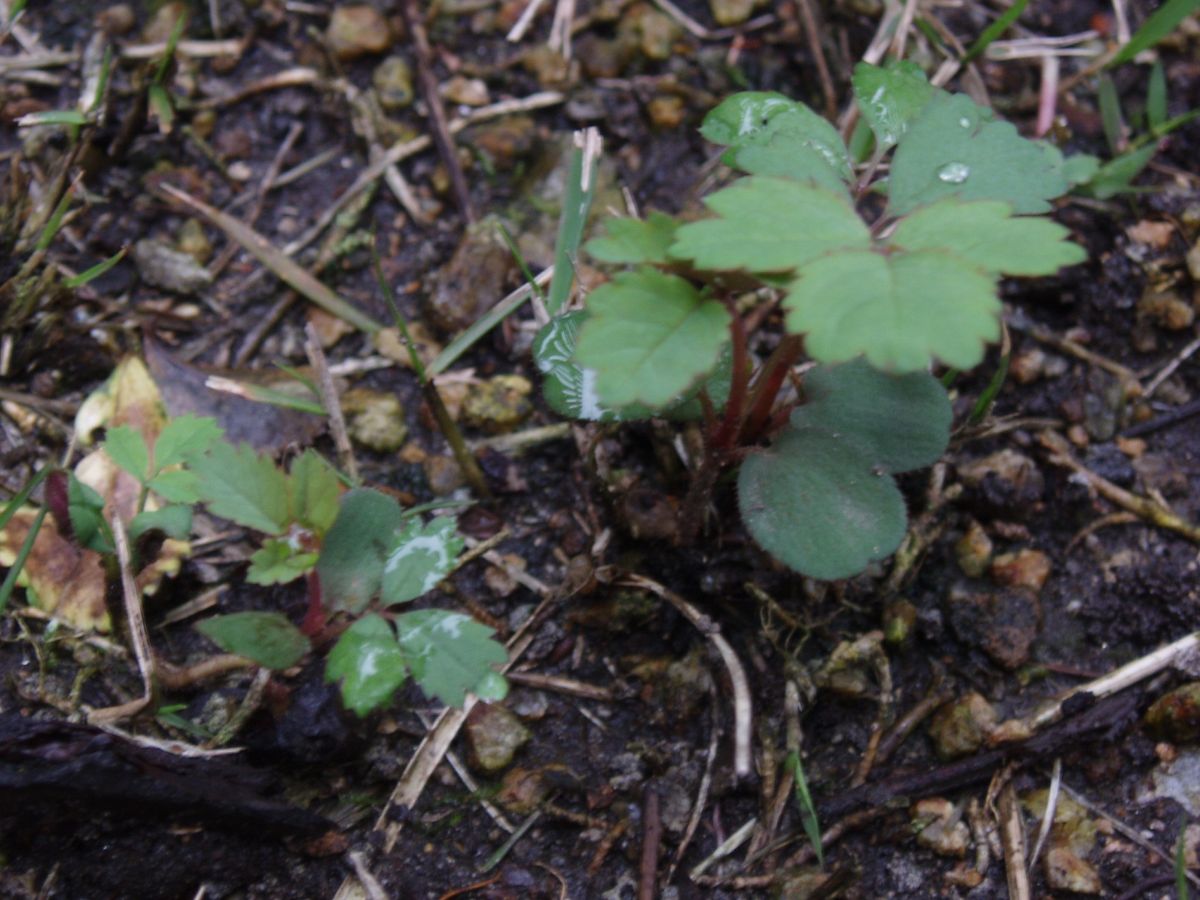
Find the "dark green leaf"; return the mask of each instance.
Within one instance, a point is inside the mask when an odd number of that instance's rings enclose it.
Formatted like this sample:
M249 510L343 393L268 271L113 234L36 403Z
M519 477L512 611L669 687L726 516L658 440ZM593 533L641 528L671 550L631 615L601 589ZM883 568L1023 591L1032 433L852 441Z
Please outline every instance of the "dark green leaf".
M603 262L618 264L655 263L669 263L668 249L673 242L677 221L671 217L659 212L651 212L645 220L626 218L610 218L604 221L606 236L594 238L586 244L586 249L592 257Z
M324 603L330 609L359 613L380 590L385 560L394 543L394 536L404 523L403 511L395 500L371 489L356 489L343 496L337 517L325 537L317 567Z
M337 516L340 487L336 472L316 451L309 449L292 462L288 482L291 516L297 522L320 536L325 534L332 526Z
M140 432L126 424L108 429L103 445L103 449L116 465L135 477L140 482L144 482L148 476L149 458L145 443Z
M173 503L194 504L200 499L199 486L199 479L193 471L176 469L158 474L147 483L149 488L164 499Z
M206 454L192 461L192 469L199 478L199 491L210 512L248 528L269 534L281 534L289 524L287 484L285 476L268 457L258 455L250 446L243 444L236 448L224 441L218 441Z
M391 626L381 616L370 614L357 621L342 635L329 654L325 677L328 682L340 681L343 703L361 717L388 703L407 677L408 665L404 654L397 642Z
M310 649L309 640L282 614L275 612L241 612L210 618L197 623L196 628L225 651L248 658L267 668L276 670L289 668L297 663Z
M155 530L160 531L170 538L178 540L186 540L190 537L193 515L191 506L181 504L172 504L153 510L145 510L134 516L129 525L129 535L132 540L136 540L144 533Z
M74 473L70 473L68 479L68 512L72 530L79 545L103 554L110 554L115 552L109 527L103 515L104 499L98 492L78 479Z
M295 580L314 568L318 560L318 554L314 552L305 552L280 539L268 539L250 558L250 564L246 576L246 582L263 585L285 583Z
M1017 214L1043 213L1050 210L1049 200L1065 193L1068 186L1062 174L1062 154L1051 145L1023 139L1010 122L991 121L991 112L976 105L965 95L935 94L901 140L893 158L889 182L889 211L900 216L920 206L951 195L966 200L1000 200L1010 203Z
M463 538L458 534L456 521L449 517L436 517L426 527L418 520L409 522L393 541L385 562L381 588L381 600L386 605L394 605L410 601L431 591L454 569L458 557L465 545Z
M156 440L154 450L154 470L159 471L172 465L191 461L206 452L223 434L221 427L211 417L200 417L190 414L185 414L169 420Z
M494 666L507 662L507 653L504 647L492 639L492 630L462 614L435 609L410 612L398 617L395 623L399 642L408 660L412 675L427 695L436 697L449 706L462 707L466 692L480 688L492 694L496 689Z

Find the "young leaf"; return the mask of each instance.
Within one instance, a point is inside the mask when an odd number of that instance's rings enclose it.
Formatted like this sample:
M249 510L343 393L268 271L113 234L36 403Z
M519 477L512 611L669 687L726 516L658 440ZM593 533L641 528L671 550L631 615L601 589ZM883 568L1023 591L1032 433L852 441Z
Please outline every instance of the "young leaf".
M127 425L119 425L108 430L103 446L105 451L114 463L143 483L148 476L149 458L145 443L140 432Z
M199 493L211 512L245 527L269 534L281 534L288 525L288 496L285 476L268 457L259 455L248 445L233 446L221 440L214 444L206 454L193 460L191 466L199 480Z
M853 88L859 110L875 135L878 146L883 149L893 146L904 136L911 122L927 104L936 89L930 85L923 71L915 64L906 60L894 60L882 68L863 62L856 64L852 78Z
M103 516L104 500L102 495L70 473L68 479L68 511L71 528L78 545L104 554L115 552L109 527Z
M868 248L871 243L870 233L847 198L815 186L769 176L754 176L705 198L705 203L720 217L682 225L677 232L677 240L670 250L674 257L694 260L697 267L705 269L745 269L756 272L784 271L801 266L833 250L848 248Z
M728 338L729 313L720 302L704 299L688 281L647 268L625 273L593 291L588 300L589 316L580 333L575 357L582 366L596 370L596 392L603 404L618 408L636 402L659 408L671 402L712 371Z
M587 315L583 310L554 316L539 332L534 341L532 350L537 366L543 374L543 395L548 405L559 415L578 420L608 422L650 417L653 413L647 408L634 406L617 409L603 405L596 392L596 370L584 368L574 361L578 332Z
M724 161L750 174L777 176L799 181L808 181L848 199L847 184L853 177L850 155L835 128L823 118L801 103L794 108L772 118L768 125L748 139L737 143L723 156Z
M862 354L877 368L899 372L926 369L933 358L965 370L981 361L985 342L998 339L1000 303L995 294L995 279L967 261L945 252L925 250L884 255L870 251L833 253L802 268L783 302L789 311L785 321L790 332L806 334L806 350L822 362L841 362Z
M385 559L394 542L394 534L404 523L403 511L395 500L371 489L357 489L347 493L342 499L338 515L325 537L317 567L324 603L331 609L359 613L380 590Z
M408 668L405 656L397 642L391 626L380 616L372 614L359 619L341 637L329 653L325 676L326 682L341 681L341 691L344 704L361 717L388 702L406 678Z
M604 225L607 235L590 240L585 246L588 253L599 261L616 264L665 263L670 261L667 251L673 242L677 223L675 219L660 212L651 212L645 220L629 218L612 218L605 220Z
M888 184L890 213L901 216L919 206L953 195L965 200L1001 200L1010 203L1017 214L1045 213L1050 210L1049 200L1065 193L1068 186L1062 174L1062 154L1051 145L1023 139L1011 123L992 120L990 111L976 105L966 95L935 94L897 145Z
M725 146L743 144L759 132L776 116L794 109L797 104L785 96L775 92L741 92L728 97L706 115L700 128L700 133L710 142Z
M154 530L163 532L167 537L179 540L187 540L191 533L193 514L190 505L178 504L171 504L155 510L144 510L133 517L129 526L129 535L132 540L136 540L144 533Z
M762 547L786 565L810 577L829 580L847 578L863 570L871 561L885 557L897 548L906 530L906 512L903 499L891 476L871 472L871 458L866 448L851 437L819 427L788 427L770 448L749 457L741 466L738 477L740 511L751 534Z
M437 517L424 527L419 520L413 521L396 537L385 561L381 589L381 600L387 606L408 602L429 592L454 569L455 563L465 544L458 532L456 520L449 517Z
M332 526L337 516L340 489L336 471L317 453L310 448L292 462L288 482L289 504L292 519L319 535L324 535Z
M211 417L200 417L190 414L185 414L168 421L157 438L154 448L154 470L159 471L173 465L190 461L206 452L223 434L221 427Z
M269 539L250 558L250 565L246 574L246 582L263 585L288 583L303 575L314 567L318 560L318 554L314 552L300 552L285 540Z
M1137 149L1129 151L1103 164L1084 182L1080 184L1082 192L1101 200L1109 199L1120 194L1134 190L1131 183L1147 166L1157 151L1157 142L1152 142Z
M200 499L199 486L199 480L195 473L187 470L176 469L165 472L160 472L147 482L147 486L158 495L172 503L194 504Z
M1049 275L1062 267L1086 261L1086 252L1078 245L1065 241L1069 234L1066 228L1044 218L1010 217L1010 206L1002 202L986 201L964 202L948 198L917 210L900 222L889 241L890 245L907 250L941 250L952 253L990 272L1014 275Z
M413 677L427 695L436 697L448 705L458 707L463 706L466 692L481 687L490 692L495 690L495 672L491 666L507 662L507 653L504 647L492 639L492 630L462 614L435 609L410 612L398 617L396 623L398 640L409 662Z
M225 651L248 658L269 669L286 669L296 664L310 649L309 640L282 614L275 612L243 612L213 617L197 623L196 628Z

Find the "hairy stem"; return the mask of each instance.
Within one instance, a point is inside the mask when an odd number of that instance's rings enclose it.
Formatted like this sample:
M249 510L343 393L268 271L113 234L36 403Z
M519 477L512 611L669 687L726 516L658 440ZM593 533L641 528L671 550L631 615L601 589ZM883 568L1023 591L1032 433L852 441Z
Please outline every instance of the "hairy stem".
M764 432L764 427L769 422L772 409L789 371L801 354L803 342L799 336L787 335L781 341L758 375L749 398L747 415L737 437L739 444L757 440Z

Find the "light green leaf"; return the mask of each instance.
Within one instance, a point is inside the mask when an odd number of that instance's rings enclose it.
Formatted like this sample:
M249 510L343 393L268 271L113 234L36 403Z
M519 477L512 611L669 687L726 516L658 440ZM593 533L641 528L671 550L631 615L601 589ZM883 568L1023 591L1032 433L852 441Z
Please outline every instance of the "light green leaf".
M406 655L413 677L427 695L436 697L449 706L462 707L467 691L475 691L477 687L492 694L496 691L494 666L508 661L506 649L492 638L492 630L463 614L435 609L408 612L396 619L397 638Z
M746 458L738 472L739 502L742 517L755 540L769 553L792 568L811 577L830 580L849 577L863 570L872 561L885 557L897 548L906 530L906 508L902 497L890 475L872 473L870 453L851 436L812 427L789 427L769 449Z
M406 657L397 642L391 626L380 616L372 614L359 619L341 637L329 653L325 676L326 682L340 681L344 705L361 717L389 702L407 677L408 667Z
M155 510L144 510L133 517L129 526L129 537L136 541L142 534L154 530L163 532L167 537L179 540L186 540L190 537L193 515L190 505L180 504L171 504Z
M63 109L59 110L46 110L29 113L18 118L16 124L21 127L53 125L81 126L87 124L89 120L85 114L77 110Z
M210 618L197 623L196 628L225 651L248 658L267 668L276 670L289 668L297 663L310 649L309 640L282 614L275 612L241 612Z
M995 280L968 262L944 252L923 251L886 256L870 251L850 251L831 255L806 265L790 288L784 302L788 310L786 322L789 331L806 335L806 350L822 362L841 362L863 354L877 368L899 372L925 370L933 358L960 369L970 369L982 359L985 342L998 339L1000 303L995 294Z
M907 250L945 250L990 272L1014 275L1048 275L1067 265L1077 264L1086 260L1086 251L1065 239L1070 235L1067 229L1045 218L1011 217L1011 209L1006 203L991 201L962 202L952 197L917 210L900 222L889 240L890 245Z
M337 516L340 488L336 472L316 451L309 449L292 462L288 482L291 516L295 521L319 535L324 535L332 526Z
M1049 200L1064 194L1069 187L1062 173L1062 154L1051 145L1022 138L1011 123L990 120L990 112L976 105L965 95L935 94L900 141L892 162L889 183L889 212L900 216L920 206L951 195L966 200L1000 200L1010 203L1017 214L1043 213L1050 210Z
M79 545L103 554L110 554L115 552L109 527L103 515L104 497L88 485L80 481L73 472L68 474L68 513L73 533Z
M1072 187L1089 182L1096 175L1100 168L1100 159L1093 154L1073 154L1065 158L1063 168L1063 176Z
M843 364L819 366L807 375L803 385L806 402L792 413L791 424L795 427L823 428L831 433L849 435L868 455L872 466L880 466L890 472L902 472L933 464L943 454L948 443L953 412L947 394L937 379L927 372L892 375L879 371L860 358Z
M1129 151L1100 166L1090 178L1081 185L1082 192L1098 199L1104 200L1132 190L1132 182L1147 166L1157 151L1157 142L1152 142L1137 149Z
M144 482L148 476L149 456L142 435L132 427L125 425L109 428L103 446L105 451L115 464L136 478L140 482Z
M737 141L723 157L725 162L751 174L779 176L799 181L811 181L839 195L847 195L847 183L853 179L853 170L849 154L836 128L822 117L803 104L795 104L794 108L772 117L768 124L748 138Z
M669 262L668 250L673 242L677 223L675 219L660 212L651 212L645 220L629 218L612 218L605 220L604 225L607 235L589 240L585 248L592 257L600 261L614 264L659 263Z
M386 556L393 545L395 532L404 524L403 511L395 500L371 489L357 489L347 493L342 499L337 517L325 537L317 567L324 604L331 609L359 613L380 590Z
M285 540L269 539L263 543L262 547L251 555L246 577L246 582L263 585L288 583L300 577L312 569L318 561L318 554L314 552L305 552L294 547Z
M426 527L418 520L410 522L393 541L385 560L381 589L381 600L386 605L394 605L410 601L431 591L453 570L458 557L465 545L463 538L459 535L455 519L448 517L436 517Z
M176 469L158 474L147 483L149 488L163 498L173 503L194 504L200 499L199 488L199 479L193 471Z
M846 248L865 248L871 245L870 233L846 197L811 185L773 177L754 176L706 198L705 203L720 217L682 225L678 230L676 243L671 248L672 256L693 260L697 267L705 269L745 269L756 272L784 271L801 266L831 251Z
M916 64L906 60L894 60L882 68L863 62L856 64L852 78L853 88L859 110L875 135L878 147L885 149L896 144L906 132L910 123L926 105L936 89L930 85L923 71Z
M268 457L259 455L247 444L235 446L220 440L204 455L193 460L191 465L199 480L199 494L213 514L230 520L245 527L269 534L281 534L289 524L287 485L285 476Z
M579 365L596 370L596 393L603 405L619 408L635 402L659 408L669 404L712 371L728 338L729 313L720 302L704 299L688 281L650 269L624 273L593 291L588 298L588 318L579 334L576 356Z
M726 98L706 115L700 128L700 133L710 142L725 146L743 144L766 127L775 116L792 110L797 106L796 102L777 92L741 92Z
M211 417L199 417L189 413L172 419L164 426L155 443L154 452L154 466L156 472L175 464L188 462L206 452L223 434L221 427Z

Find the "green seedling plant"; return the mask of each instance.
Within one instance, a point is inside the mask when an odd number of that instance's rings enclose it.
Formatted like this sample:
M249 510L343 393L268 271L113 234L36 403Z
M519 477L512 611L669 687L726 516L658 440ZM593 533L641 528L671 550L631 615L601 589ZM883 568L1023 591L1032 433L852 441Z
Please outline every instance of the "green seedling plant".
M719 474L736 465L740 511L751 535L770 553L800 573L824 579L846 578L896 550L906 530L906 507L892 475L934 463L947 446L952 414L946 392L929 371L936 363L966 371L982 361L986 346L1000 337L1000 277L1050 275L1086 256L1046 214L1071 185L1070 164L1053 144L1029 140L970 98L938 89L910 62L881 67L859 64L852 79L859 114L871 131L862 158L853 158L835 127L803 104L774 93L745 92L726 99L706 116L700 132L725 150L721 159L744 175L704 199L711 216L689 223L655 212L644 220L614 219L584 248L594 260L618 268L611 280L590 292L582 309L558 313L540 332L533 348L549 406L571 418L614 423L656 416L703 420L704 448L682 511L684 536L696 535ZM769 322L775 302L782 304L782 328L766 361L753 366L750 323ZM779 400L795 365L806 357L818 364L803 379L803 404Z
M440 609L423 609L396 614L393 610L428 594L455 568L464 544L453 518L441 515L425 523L419 509L404 510L396 500L372 489L358 488L343 493L341 476L312 449L294 458L286 471L250 447L228 443L213 419L186 415L170 420L149 447L138 431L125 425L110 429L102 446L109 458L139 483L138 510L128 530L135 538L154 530L182 539L190 536L193 506L264 535L261 545L251 557L245 580L265 586L306 578L310 609L299 628L278 612L243 612L211 617L196 627L221 648L276 670L291 668L313 649L313 644L339 628L329 620L340 613L353 619L327 653L326 680L339 682L345 706L362 716L386 704L410 676L427 695L461 707L468 691L483 699L500 699L507 693L507 681L493 668L507 661L506 649L492 638L492 631L465 614ZM71 532L81 544L111 555L113 544L102 497L71 474L50 505L71 523Z

